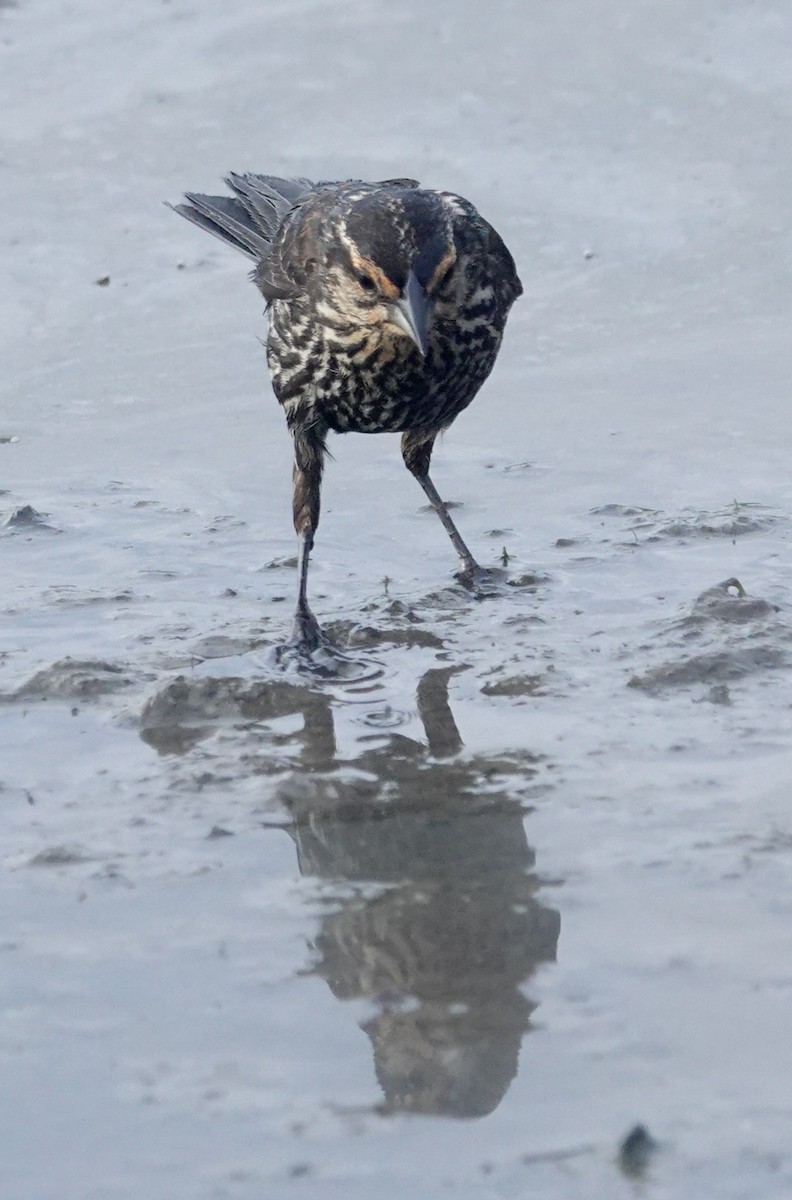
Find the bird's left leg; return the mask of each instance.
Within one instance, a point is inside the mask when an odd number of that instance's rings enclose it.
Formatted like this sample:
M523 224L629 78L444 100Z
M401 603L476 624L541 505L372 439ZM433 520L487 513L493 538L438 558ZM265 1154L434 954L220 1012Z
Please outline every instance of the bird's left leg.
M324 637L307 601L307 584L309 559L319 521L321 485L325 447L325 431L297 426L293 430L295 457L293 475L293 508L294 524L298 539L298 597L289 645L300 650L312 651L324 644Z
M474 559L447 510L429 475L429 468L433 447L438 431L408 431L403 434L401 444L402 455L405 465L421 486L442 523L462 563L461 579L465 582L474 582L486 574Z

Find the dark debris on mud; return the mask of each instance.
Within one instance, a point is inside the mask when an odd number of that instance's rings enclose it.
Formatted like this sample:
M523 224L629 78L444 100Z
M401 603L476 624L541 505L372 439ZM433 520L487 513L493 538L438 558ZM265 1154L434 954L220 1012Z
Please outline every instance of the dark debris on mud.
M444 649L444 642L441 636L426 627L426 618L417 611L415 606L398 599L385 598L368 602L362 607L360 619L342 618L324 623L324 630L330 644L341 650L369 649L388 646L410 649L415 648Z
M10 533L53 532L58 532L57 528L47 522L48 514L39 512L30 504L18 506L6 515L0 523L0 528Z
M539 674L521 674L507 675L494 679L483 684L480 690L483 695L491 697L503 697L520 698L545 695L548 689L548 682L546 676Z
M340 619L323 623L330 643L342 650L372 649L379 647L421 648L442 650L446 648L443 626L468 613L471 603L506 597L516 591L535 592L546 580L534 574L526 573L508 577L504 570L491 569L486 572L484 581L470 586L460 580L451 585L429 593L411 603L387 597L364 605L359 619Z
M68 866L93 861L93 856L85 852L79 846L58 845L48 847L32 856L27 863L29 867L53 867Z
M668 691L701 685L711 687L710 699L717 703L729 703L727 685L750 676L788 666L791 660L792 638L792 623L780 607L762 598L749 595L737 579L729 579L701 593L687 614L668 623L660 630L651 644L642 646L642 651L652 657L660 649L671 656L629 679L629 686L654 695L661 695Z
M623 1139L619 1147L618 1160L620 1168L626 1176L636 1179L644 1176L654 1155L658 1149L658 1144L643 1124L636 1124Z
M11 694L1 697L6 702L51 701L84 702L127 689L137 682L139 677L130 672L126 667L100 660L75 660L67 657L38 672Z
M418 647L436 649L441 649L445 646L442 638L428 629L417 627L400 627L380 628L350 620L340 620L327 623L325 629L331 643L343 649L369 649L388 645L410 649Z
M619 522L619 533L616 540L627 546L668 541L683 543L696 540L729 539L735 543L739 537L767 532L779 523L781 515L772 509L759 503L736 501L729 505L710 511L685 508L673 515L649 508L611 503L591 510L591 515Z

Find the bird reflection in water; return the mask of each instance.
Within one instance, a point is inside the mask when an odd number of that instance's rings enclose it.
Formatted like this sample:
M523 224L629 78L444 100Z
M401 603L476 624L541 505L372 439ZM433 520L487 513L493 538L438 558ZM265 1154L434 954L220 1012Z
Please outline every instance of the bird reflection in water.
M177 679L156 694L144 710L141 736L162 754L181 756L231 722L242 742L233 753L254 773L270 775L300 761L278 793L292 818L288 829L296 845L301 873L338 884L335 906L323 919L314 943L314 969L339 999L368 998L376 1011L362 1026L372 1043L377 1075L385 1097L383 1112L407 1111L468 1118L486 1115L499 1105L517 1071L520 1046L535 1007L522 988L541 964L554 961L559 933L559 914L536 899L539 884L523 826L526 799L538 762L529 752L466 756L447 697L454 668L429 669L418 684L417 705L426 741L383 729L363 741L367 748L350 761L338 757L332 697L319 689L280 681L209 678ZM303 728L279 741L269 722L291 714L302 714Z
M315 944L315 973L325 979L338 999L371 998L377 1012L362 1026L372 1043L377 1076L385 1096L384 1112L405 1111L467 1118L485 1116L497 1107L517 1072L520 1045L535 1006L521 990L540 964L555 960L559 914L538 901L534 856L525 838L523 805L513 795L515 774L524 780L535 772L535 759L529 754L460 758L462 743L448 702L449 669L427 671L418 688L418 706L427 744L393 733L356 758L354 780L332 775L298 776L286 797L294 821L291 829L302 873L333 881L382 884L379 891L343 890L335 910L323 918Z

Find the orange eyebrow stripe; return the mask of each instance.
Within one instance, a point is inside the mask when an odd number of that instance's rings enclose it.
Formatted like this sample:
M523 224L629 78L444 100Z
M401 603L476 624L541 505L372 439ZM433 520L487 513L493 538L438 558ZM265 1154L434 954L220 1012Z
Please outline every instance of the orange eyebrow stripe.
M457 255L456 247L452 245L443 257L439 262L432 275L428 285L428 290L431 290L442 277L449 268L456 261Z
M352 263L356 270L369 274L377 285L383 295L394 300L399 298L400 292L380 267L368 258L351 251Z

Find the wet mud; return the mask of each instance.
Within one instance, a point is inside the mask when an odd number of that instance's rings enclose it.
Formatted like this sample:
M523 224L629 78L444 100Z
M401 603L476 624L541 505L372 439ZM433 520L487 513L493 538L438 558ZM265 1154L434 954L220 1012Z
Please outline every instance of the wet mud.
M623 549L601 522L645 522L650 532L633 552L651 556L657 528L680 531L687 519L641 513L635 506L605 505L569 545L553 544L550 571L511 562L489 595L474 594L455 582L325 605L324 625L338 655L322 674L278 661L282 584L267 581L294 571L285 555L258 572L254 589L230 585L226 569L212 577L197 621L178 564L145 569L145 592L117 577L47 579L38 610L68 623L105 656L62 655L24 674L30 655L12 651L2 659L6 773L1 794L12 815L11 880L75 891L84 902L188 886L195 899L169 898L174 919L229 972L224 1003L236 1007L264 966L307 1007L320 1045L309 1051L275 991L267 1013L251 1011L253 1043L271 1044L267 1021L286 1026L287 1075L272 1093L266 1066L228 1069L218 1062L234 1022L209 1036L205 1068L159 1043L118 1072L115 1086L137 1103L182 1112L267 1111L271 1093L292 1113L293 1148L268 1183L315 1180L350 1136L372 1139L397 1120L504 1123L493 1141L476 1137L466 1171L504 1186L519 1168L559 1197L570 1177L581 1196L593 1170L603 1196L622 1179L645 1181L667 1161L686 1170L670 1139L642 1133L644 1116L664 1129L658 1110L633 1112L638 1123L619 1141L623 1108L602 1128L579 1115L559 1138L549 1126L527 1137L520 1113L538 1113L534 1071L564 1112L581 1071L593 1081L597 1059L571 1034L575 1068L550 1066L566 1021L584 1029L600 971L597 920L619 925L607 898L624 890L616 882L657 868L658 845L677 844L673 885L683 896L706 843L726 878L754 877L791 854L783 820L683 838L675 799L650 838L639 832L642 818L680 777L699 807L734 790L707 746L716 737L727 760L737 739L752 737L750 712L765 711L790 663L792 628L785 602L755 594L734 576L671 605L646 595L619 601L590 589L591 570ZM564 937L576 942L581 880L593 874L603 897L588 928L584 975L576 979ZM638 951L625 959L627 993L604 1004L610 1024L620 1003L638 1020L647 1003L633 994L643 969ZM361 1039L332 1069L355 1079L346 1091L320 1071L327 1036L344 1042L353 1030ZM732 545L717 514L704 514L694 528L702 544ZM628 1040L604 1054L637 1071L646 1049ZM42 739L50 739L57 782L33 766ZM94 946L97 987L117 961L114 950ZM775 538L783 524L775 511L751 536ZM763 744L780 747L780 722L762 722ZM331 1143L323 1142L321 1106L335 1114ZM643 705L671 702L669 715L646 714ZM234 900L227 920L213 880ZM214 521L232 536L246 536L240 523ZM284 937L291 939L264 953L252 944ZM706 753L710 763L704 783L697 764ZM710 712L709 727L685 713ZM168 588L177 588L178 604L163 602ZM191 998L185 1020L200 1024ZM620 990L605 974L602 994ZM187 507L173 518L190 526Z

